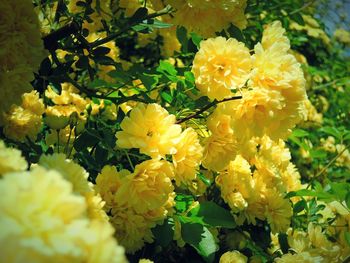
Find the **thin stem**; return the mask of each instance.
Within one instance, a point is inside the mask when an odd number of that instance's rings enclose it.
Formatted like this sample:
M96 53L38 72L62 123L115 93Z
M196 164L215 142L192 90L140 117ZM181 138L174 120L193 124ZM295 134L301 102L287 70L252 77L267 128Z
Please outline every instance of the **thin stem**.
M320 172L316 174L315 178L319 177L321 175L336 161L345 151L346 150L348 149L349 145L348 145L334 157Z
M215 100L210 103L199 110L193 114L181 119L176 122L178 124L180 124L193 118L197 118L201 114L212 107L220 103L229 101L241 99L243 97L241 96L233 96L235 97L228 98L221 101L219 101Z
M99 46L108 42L116 38L122 34L126 32L131 28L141 22L138 20L136 20L131 23L129 23L127 28L121 29L121 30L110 35L102 39L94 41L95 42L90 43L90 48L93 48ZM169 13L173 11L172 7L169 5L168 4L165 8L157 12L150 14L143 19L144 20L155 18Z
M57 128L56 132L57 136L57 153L60 153L60 140L59 135L59 131Z
M129 163L132 169L133 170L134 170L134 166L127 151L124 151L128 160Z

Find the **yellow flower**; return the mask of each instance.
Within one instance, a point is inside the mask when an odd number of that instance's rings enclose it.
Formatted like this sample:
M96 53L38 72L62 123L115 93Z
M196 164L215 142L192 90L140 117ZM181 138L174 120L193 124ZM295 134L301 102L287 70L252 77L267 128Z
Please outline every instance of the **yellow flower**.
M108 221L107 216L103 209L104 203L101 197L94 192L93 186L88 180L89 175L84 168L79 165L73 161L66 158L65 154L59 154L55 153L51 155L42 155L39 161L39 165L48 169L57 171L68 181L72 184L73 188L73 192L79 194L85 198L87 206L87 212L90 219L97 219L101 220Z
M87 204L86 199L78 193L73 193L73 185L62 177L60 173L54 170L48 170L39 166L28 172L14 172L0 180L0 190L5 196L0 201L0 244L2 248L2 259L6 262L96 262L126 262L123 250L113 238L113 229L106 221L92 220L88 216Z
M177 151L175 155L173 155L173 161L175 169L175 180L177 185L185 184L185 185L189 184L192 180L196 179L196 174L199 168L203 152L203 149L199 142L197 133L191 128L187 128L182 134L179 142L176 147Z
M317 109L312 104L310 100L305 100L304 102L304 106L307 113L307 114L304 119L304 122L310 122L311 125L314 124L318 125L322 124L323 120L323 116L322 113L317 112ZM304 124L302 125L307 127L308 123L302 123Z
M144 161L144 162L136 166L134 173L127 175L122 182L121 185L116 194L116 201L120 207L124 205L134 208L137 213L142 213L159 208L165 205L174 189L171 180L174 176L173 166L169 162L162 160L153 160Z
M10 109L4 116L4 132L5 136L14 140L23 142L27 137L34 141L41 128L42 122L42 115L44 112L44 107L43 100L39 98L39 94L35 91L31 91L33 92L22 94L22 102L21 106L12 105Z
M97 175L95 187L96 191L100 194L102 198L106 203L105 209L108 211L111 208L118 205L117 204L115 199L115 195L119 189L122 183L122 178L123 178L129 174L131 173L127 170L123 170L119 172L117 171L116 167L107 165L105 166L104 166L100 174Z
M269 136L273 139L286 138L290 131L297 123L303 119L306 114L304 103L307 97L305 90L305 80L303 76L303 71L293 55L288 54L289 46L288 41L281 34L283 31L280 22L275 22L267 27L263 34L263 40L262 44L258 43L255 47L255 53L253 56L253 69L251 73L251 77L248 83L249 88L242 91L243 98L239 100L226 102L218 105L222 112L232 116L232 126L234 131L240 136L262 136L265 134Z
M38 115L42 115L45 111L45 107L42 99L39 98L39 95L37 91L31 91L31 92L23 94L22 97L22 105L21 105L24 109L29 110L35 114Z
M247 263L248 261L247 257L239 252L240 251L231 251L224 253L220 258L219 263Z
M25 159L21 156L21 152L18 150L14 148L6 147L5 143L1 140L0 141L0 175L4 175L6 173L24 171L27 169L28 165Z
M216 182L219 187L221 191L221 195L225 201L229 204L230 208L235 212L242 210L248 207L248 203L252 201L256 198L256 193L255 184L251 172L249 163L241 155L237 155L234 161L231 161L226 171L219 174L216 178Z
M153 261L148 259L141 259L140 258L139 263L153 263Z
M339 28L334 31L334 35L335 39L339 40L338 41L347 45L350 45L350 32L342 28Z
M116 207L111 210L112 215L110 220L112 224L116 230L115 235L118 241L125 249L129 253L133 253L143 247L145 242L149 243L153 241L153 235L151 229L155 224L146 219L143 215L136 214L133 209L122 207L120 208Z
M323 260L325 259L320 256L312 255L308 252L304 252L300 253L294 254L289 253L284 255L280 258L276 258L275 261L277 263L294 263L298 262L307 263L319 263L326 262Z
M0 202L0 227L1 231L0 242L2 249L2 259L6 262L24 262L29 260L33 262L44 262L50 258L58 260L71 259L82 256L82 251L76 246L75 242L81 233L78 231L70 232L74 229L80 229L87 222L83 220L86 207L84 198L78 195L73 194L71 184L63 179L57 171L49 171L40 167L38 167L29 172L14 173L9 176L5 176L0 182L0 191L4 195Z
M214 37L201 42L200 48L194 58L192 70L196 79L196 86L203 94L208 96L211 99L221 100L228 97L232 97L233 94L231 90L241 88L247 80L252 66L250 54L248 48L245 47L243 43L231 38L227 40L222 37Z
M292 210L290 202L288 199L284 199L282 194L277 191L273 189L267 189L264 193L266 207L265 208L265 216L270 226L273 233L281 232L285 232L289 227L292 214Z
M5 115L5 121L4 132L5 136L15 141L24 142L28 136L31 140L35 140L37 135L41 129L42 121L42 116L37 115L29 110L27 110L19 106L13 105L10 110L8 114Z
M224 169L228 165L230 161L234 159L237 153L238 149L238 142L235 136L229 134L225 136L217 136L214 134L204 140L204 151L202 163L205 168L215 171L220 171Z
M176 120L174 115L170 115L164 108L157 104L147 104L149 105L139 104L131 110L130 117L125 117L121 124L122 131L117 132L117 145L122 148L139 148L141 153L147 154L153 158L163 157L167 154L176 154L176 145L179 141L181 130L181 126L174 123Z
M111 225L97 220L93 220L89 225L88 229L84 230L86 231L82 241L84 245L84 249L86 250L87 258L86 262L97 263L101 262L120 263L127 263L128 261L124 254L124 248L118 245L116 241L113 237L114 231L115 231Z
M272 47L275 43L278 43L279 47L285 52L289 50L290 48L290 43L289 39L285 36L285 32L286 32L284 28L282 28L281 23L280 21L275 21L273 22L267 26L265 26L262 38L261 44L264 49L268 49Z
M46 54L44 50L42 40L40 34L39 25L32 1L28 0L6 0L2 1L0 13L0 62L1 66L0 73L0 97L5 98L0 105L0 125L2 121L2 113L8 111L12 104L19 104L20 100L20 95L33 89L29 83L34 77L33 72L36 71L42 60Z
M172 23L183 26L190 32L194 32L206 37L210 37L215 35L215 32L221 31L227 28L231 22L232 23L241 29L245 28L247 21L244 15L244 11L246 6L246 0L233 1L227 0L212 1L192 0L188 1L178 0L166 0L165 3L168 3L177 9L177 11L174 15Z
M41 166L51 170L55 170L61 174L67 181L71 182L73 187L73 191L82 195L87 193L92 192L92 184L88 182L88 174L85 169L71 160L66 158L65 154L55 153L51 155L42 155L40 158L39 163Z

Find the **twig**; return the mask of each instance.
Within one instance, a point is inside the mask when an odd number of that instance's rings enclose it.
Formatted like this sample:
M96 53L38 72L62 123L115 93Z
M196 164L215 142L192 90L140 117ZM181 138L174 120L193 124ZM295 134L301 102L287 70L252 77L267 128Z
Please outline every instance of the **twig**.
M73 21L69 23L61 28L49 34L43 38L44 46L47 50L56 50L58 47L58 41L72 34L76 34L80 29L81 27L79 23L73 20Z
M196 118L201 114L212 107L220 103L235 100L242 99L242 96L233 96L235 97L228 98L221 101L219 101L215 100L210 103L199 110L193 114L179 120L175 123L180 124L193 118Z
M108 42L116 38L127 31L135 25L141 22L139 20L135 20L135 21L129 24L128 23L128 27L120 30L120 31L114 33L102 39L94 41L95 42L90 43L90 47L91 49L95 47L99 46ZM143 20L145 20L155 18L169 13L172 12L172 7L169 5L163 9L157 12L151 14L143 18Z
M290 13L289 15L292 15L299 12L308 7L312 5L315 1L316 0L313 0L309 2L302 6L302 7L295 10Z
M318 172L315 176L315 178L319 177L321 175L336 161L345 151L346 150L348 149L349 145L348 145L346 146L345 146L343 150L338 153L319 173Z

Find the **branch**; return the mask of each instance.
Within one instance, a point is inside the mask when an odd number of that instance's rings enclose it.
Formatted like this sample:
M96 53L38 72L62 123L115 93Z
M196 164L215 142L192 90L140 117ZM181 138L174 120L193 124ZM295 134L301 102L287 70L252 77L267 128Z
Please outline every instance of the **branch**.
M234 97L223 99L225 100L219 101L215 100L193 114L179 120L175 123L180 124L193 118L196 118L201 114L212 107L220 103L235 100L242 99L242 96L234 96Z
M69 23L61 28L51 33L44 37L43 36L44 47L48 50L56 50L58 47L58 41L72 34L75 34L79 32L81 28L81 25L77 22L73 20L73 21Z
M129 24L127 28L121 29L121 30L110 35L102 39L92 42L89 47L92 48L99 46L108 42L116 38L122 34L126 32L132 27L140 22L139 20L135 20L135 21ZM172 7L169 5L168 5L163 9L161 10L151 14L150 14L142 19L145 20L155 18L169 13L172 12Z

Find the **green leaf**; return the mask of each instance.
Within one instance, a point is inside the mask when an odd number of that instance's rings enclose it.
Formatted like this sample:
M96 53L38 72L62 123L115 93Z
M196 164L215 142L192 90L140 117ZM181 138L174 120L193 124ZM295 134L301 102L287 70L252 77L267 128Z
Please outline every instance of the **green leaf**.
M202 182L207 186L210 186L211 185L211 181L207 178L205 177L203 173L199 172L197 175Z
M191 32L190 34L192 42L196 45L199 50L200 47L200 43L203 39L203 38L195 33Z
M310 135L309 134L307 131L300 129L294 129L292 133L292 135L298 138L306 137Z
M350 192L348 192L345 198L345 202L347 207L348 207L349 210L350 208Z
M230 37L232 37L236 39L241 42L245 42L245 40L244 36L242 32L239 28L232 24L231 24L229 28L226 30Z
M214 227L235 228L236 226L235 222L230 212L227 210L221 207L215 203L210 201L208 201L200 203L199 208L194 209L189 212L189 216L192 217L196 217L201 218L204 223Z
M293 20L299 24L303 26L305 25L305 23L303 17L299 14L301 13L297 13L293 14L290 16L292 20Z
M287 234L283 233L281 233L278 235L278 239L281 249L284 254L288 253L289 247L288 241L287 238Z
M92 54L95 56L103 56L109 53L110 52L110 48L105 47L101 46L99 47L98 47L92 51Z
M346 242L347 242L348 246L350 246L350 232L347 232L347 230L344 234Z
M321 199L325 199L334 200L334 196L333 195L328 193L324 191L320 192L312 190L306 189L301 189L301 190L293 192L288 193L286 196L286 198L288 198L296 196L308 196L317 197Z
M176 34L178 39L181 44L181 51L183 51L185 53L189 52L188 51L188 45L187 30L183 27L177 27L177 29Z
M306 208L307 208L307 204L305 200L303 199L299 201L293 206L293 213L296 214L297 214L302 211Z
M174 235L174 222L172 218L168 218L170 219L166 219L162 225L157 225L154 229L153 227L152 232L155 237L155 242L156 244L161 246L164 247L168 246L172 240Z
M171 94L168 93L164 91L160 93L161 96L164 100L165 101L168 103L171 103L173 99L173 96L172 98Z
M136 10L136 11L130 19L129 23L134 24L135 24L142 21L147 17L148 13L148 9L144 7L142 7Z
M180 213L181 213L185 212L194 201L194 200L193 196L189 195L181 194L177 194L177 196L175 198L176 205L175 206L176 210Z
M75 64L76 67L82 69L87 69L89 65L89 61L88 57L84 56L83 56L78 59L78 60Z
M320 128L320 132L321 131L325 133L333 136L338 139L340 139L342 134L341 133L339 130L333 127L331 127L327 126L329 127L324 127Z
M195 248L197 252L201 255L206 262L213 262L215 258L215 253L218 249L218 245L217 245L214 237L210 231L205 227L199 224L185 223L181 225L181 234L184 241L188 244Z
M160 65L157 67L157 71L166 75L175 76L177 75L177 71L173 65L166 61L160 61Z
M139 76L139 77L142 83L143 83L147 90L149 90L156 86L158 84L159 80L159 75L149 74L145 73Z
M95 130L87 130L81 134L75 141L74 144L74 148L78 151L80 151L94 145L100 141L100 139L97 131Z

